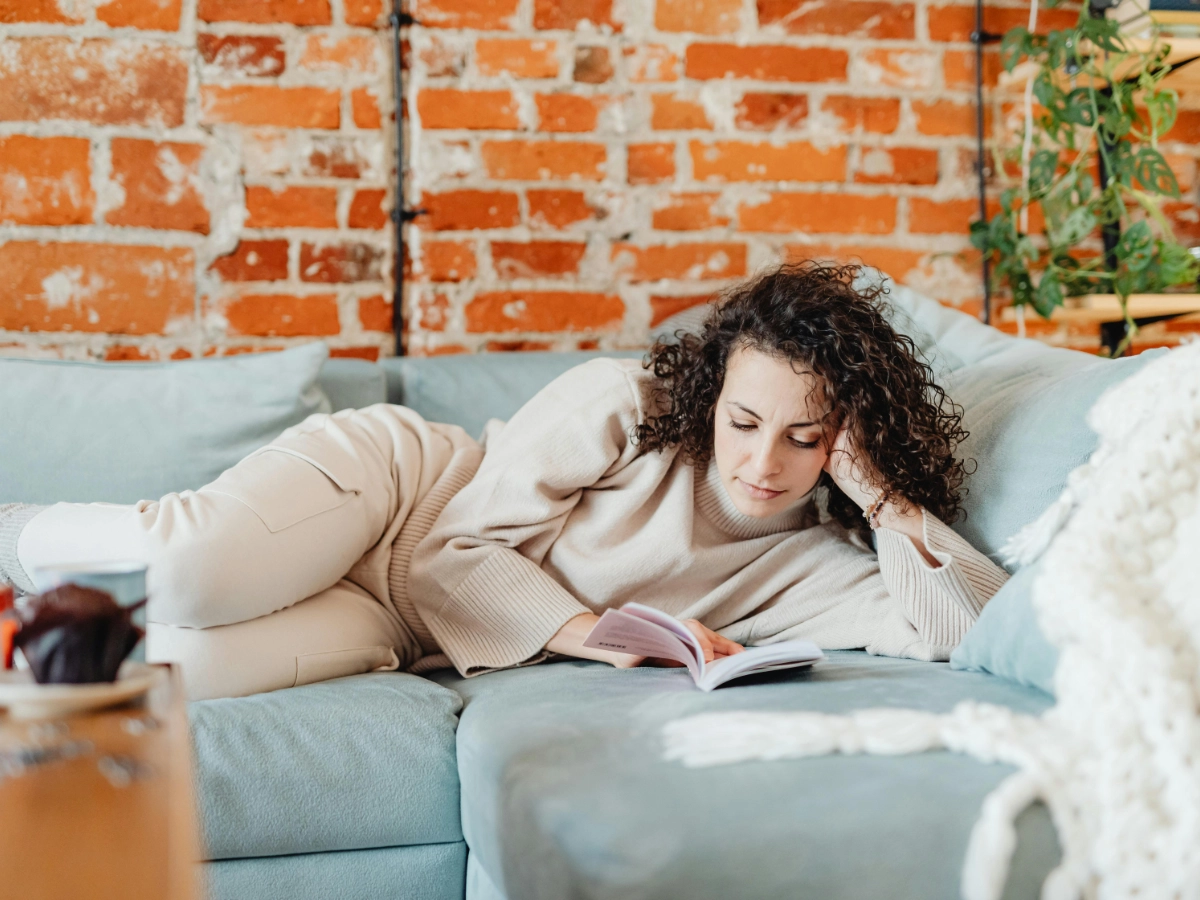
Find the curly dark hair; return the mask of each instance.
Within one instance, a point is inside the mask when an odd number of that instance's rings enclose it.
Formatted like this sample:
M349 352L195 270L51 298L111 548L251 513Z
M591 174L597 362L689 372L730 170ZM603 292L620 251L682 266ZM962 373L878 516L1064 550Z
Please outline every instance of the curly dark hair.
M855 286L859 267L805 262L784 266L732 288L714 307L700 334L676 333L677 343L657 342L644 365L657 376L654 397L661 414L648 416L633 433L642 453L678 446L690 461L706 464L712 457L715 407L723 386L727 361L732 351L745 346L807 368L818 377L829 412L824 423L827 444L844 424L854 445L863 450L884 489L925 508L945 522L954 522L960 514L965 468L953 451L968 434L961 428L961 411L933 380L933 374L909 337L897 333L884 317L886 288ZM823 471L817 484L827 490L828 512L838 523L865 536L870 532L860 510Z

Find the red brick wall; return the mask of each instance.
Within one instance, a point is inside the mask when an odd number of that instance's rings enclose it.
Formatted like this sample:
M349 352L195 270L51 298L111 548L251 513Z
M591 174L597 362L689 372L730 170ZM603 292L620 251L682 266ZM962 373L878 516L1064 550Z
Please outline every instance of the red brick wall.
M391 108L390 44L377 0L0 0L0 353L117 359L172 358L277 347L321 336L340 353L372 357L392 351L389 314L391 239L386 216L392 172L381 107Z
M411 203L425 210L409 233L408 352L640 346L653 325L740 277L784 259L815 255L856 256L947 302L975 312L982 292L964 233L974 212L973 6L946 0L415 0L408 75ZM380 0L0 0L0 352L110 358L165 358L279 347L321 335L341 354L390 354L392 242L387 214L392 202L390 44ZM1179 141L1167 147L1191 194L1196 147ZM1022 3L988 11L992 30L1025 20ZM1191 199L1174 211L1184 229L1200 230ZM1012 102L993 94L988 115L1011 120ZM1073 20L1074 12L1042 10L1044 25ZM1050 338L1088 345L1094 336L1054 333Z

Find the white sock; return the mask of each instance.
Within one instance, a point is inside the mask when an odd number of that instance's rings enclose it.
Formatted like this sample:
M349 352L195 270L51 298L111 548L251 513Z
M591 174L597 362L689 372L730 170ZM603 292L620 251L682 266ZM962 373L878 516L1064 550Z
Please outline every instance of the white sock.
M13 503L0 505L0 581L10 582L20 593L31 593L36 589L20 562L17 553L17 542L24 527L31 519L48 507L32 504Z

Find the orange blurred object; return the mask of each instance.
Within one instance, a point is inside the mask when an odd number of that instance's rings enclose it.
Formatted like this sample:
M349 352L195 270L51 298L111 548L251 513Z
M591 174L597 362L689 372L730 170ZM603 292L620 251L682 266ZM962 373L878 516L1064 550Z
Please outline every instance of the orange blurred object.
M7 584L0 584L0 655L3 659L3 668L10 671L13 667L13 651L14 637L20 626L19 622L12 613L14 598L14 590L12 586Z

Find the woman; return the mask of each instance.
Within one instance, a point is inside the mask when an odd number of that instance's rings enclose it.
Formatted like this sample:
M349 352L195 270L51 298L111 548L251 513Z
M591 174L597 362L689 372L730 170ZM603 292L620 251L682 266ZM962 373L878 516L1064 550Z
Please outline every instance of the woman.
M464 675L535 663L554 653L634 666L642 659L581 646L600 611L636 600L686 620L712 658L739 652L743 645L804 636L829 649L857 648L888 655L944 660L1007 576L946 526L958 513L963 467L952 452L964 434L954 411L907 339L894 333L880 312L879 292L854 288L855 268L807 264L778 270L734 289L711 314L702 334L652 349L649 363L597 359L560 376L502 426L493 422L481 447L457 427L427 423L411 410L386 405L310 418L199 490L129 506L59 503L28 518L16 547L19 567L72 559L139 558L150 563L149 659L181 661L191 697L247 694L376 669L420 671L452 664Z

